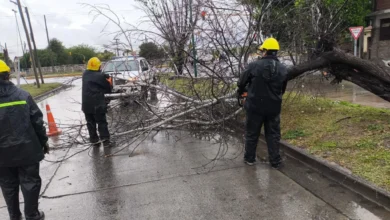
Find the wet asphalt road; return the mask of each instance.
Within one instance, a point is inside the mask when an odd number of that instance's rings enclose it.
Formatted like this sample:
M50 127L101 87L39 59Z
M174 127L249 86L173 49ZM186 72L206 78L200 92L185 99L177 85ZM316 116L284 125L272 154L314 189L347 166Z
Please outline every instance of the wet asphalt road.
M372 220L381 219L390 219L390 213L382 208L373 204L296 162L287 161L286 167L282 172L270 169L267 164L261 164L251 167L245 166L242 161L242 141L232 137L228 144L222 147L205 136L195 136L183 131L162 132L151 135L137 148L132 156L128 156L137 143L121 154L110 158L100 157L117 148L110 149L96 148L77 155L61 163L41 162L41 175L43 180L42 195L39 206L47 213L47 219L93 220L164 219L260 219L267 220L292 219L296 220L315 219L321 220L362 219ZM80 111L80 81L71 89L60 93L41 102L39 106L43 109L46 103L50 104L55 117L61 123L65 124L83 119L83 115ZM77 146L73 148L53 151L46 159L55 160L80 150L84 146ZM0 219L8 219L4 201L0 200ZM222 159L209 163L221 151L226 153ZM260 148L265 149L261 143Z

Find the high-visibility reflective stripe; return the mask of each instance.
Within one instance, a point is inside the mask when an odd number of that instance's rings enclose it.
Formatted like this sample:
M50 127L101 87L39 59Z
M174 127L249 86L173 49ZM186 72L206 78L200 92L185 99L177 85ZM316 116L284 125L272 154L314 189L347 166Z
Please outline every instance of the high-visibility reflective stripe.
M21 105L25 105L28 103L25 101L13 101L15 102L2 103L0 104L0 108L8 107L12 106Z

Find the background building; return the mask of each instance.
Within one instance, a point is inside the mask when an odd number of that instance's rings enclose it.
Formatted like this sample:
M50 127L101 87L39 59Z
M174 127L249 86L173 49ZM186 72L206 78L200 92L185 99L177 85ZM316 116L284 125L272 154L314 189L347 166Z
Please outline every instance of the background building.
M374 12L369 15L371 22L371 27L366 28L365 33L365 37L368 46L367 51L368 58L372 59L374 58L378 58L386 60L390 60L390 0L374 0Z

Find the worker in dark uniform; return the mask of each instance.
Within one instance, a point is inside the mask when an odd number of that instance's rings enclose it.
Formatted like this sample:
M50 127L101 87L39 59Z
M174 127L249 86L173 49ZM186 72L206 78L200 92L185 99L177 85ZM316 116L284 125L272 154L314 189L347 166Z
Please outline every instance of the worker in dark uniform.
M111 92L111 86L106 76L100 71L101 63L99 59L93 56L88 62L87 66L87 70L83 73L82 80L82 111L84 112L87 123L87 127L89 132L90 140L91 143L96 146L100 146L100 140L105 147L109 147L113 144L110 140L110 136L106 117L107 109L107 103L104 94ZM97 131L98 129L99 135L98 137Z
M272 167L277 169L280 168L282 162L279 150L280 132L280 117L282 101L282 97L285 91L287 83L287 70L285 66L278 61L277 54L280 48L277 39L271 38L264 41L263 45L259 48L263 54L262 58L249 64L248 68L244 71L239 80L238 85L238 95L241 96L247 90L247 98L244 106L247 114L246 125L246 132L245 153L244 160L247 165L254 165L256 161L256 150L259 136L261 131L261 127L264 125L266 141L268 147L269 161Z
M41 186L41 179L39 173L40 162L44 157L44 153L48 153L49 149L47 136L42 113L28 92L18 88L9 80L10 74L10 68L0 59L0 158L0 184L4 198L6 202L9 214L11 220L21 220L22 216L19 205L19 186L23 194L25 206L24 212L27 220L40 220L44 219L44 213L38 210L38 202Z

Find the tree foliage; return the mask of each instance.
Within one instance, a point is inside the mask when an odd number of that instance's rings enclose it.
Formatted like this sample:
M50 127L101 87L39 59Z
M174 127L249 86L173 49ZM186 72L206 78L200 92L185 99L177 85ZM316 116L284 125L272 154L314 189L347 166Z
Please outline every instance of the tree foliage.
M68 55L72 58L70 58L72 64L84 64L91 58L96 56L97 54L95 48L92 47L84 44L83 44L69 48L66 50Z
M38 49L37 52L40 63L42 67L51 66L51 57L53 57L55 63L57 58L51 51L50 51L46 49ZM21 68L31 68L31 62L30 55L29 53L25 53L22 57L20 61Z
M203 3L199 0L173 0L169 1L163 0L137 0L141 8L148 18L150 23L159 31L155 32L147 30L141 32L153 34L161 38L167 42L169 46L167 51L177 68L177 74L182 74L184 69L186 56L187 56L186 51L192 33L199 18L201 4ZM192 10L193 14L192 21L190 11Z
M13 62L12 61L9 56L10 55L6 55L8 54L7 50L4 50L4 53L0 53L0 60L2 60L6 62L7 64L11 66Z
M49 44L49 48L37 50L38 56L42 67L47 67L52 65L51 60L52 58L55 65L80 64L84 64L92 57L97 57L103 61L109 60L114 54L106 50L104 52L98 53L95 48L85 44L83 44L67 48L63 46L62 42L56 39L52 39ZM26 52L21 59L21 68L31 68L30 54Z
M66 48L64 47L62 42L57 39L53 38L55 39L50 40L48 49L52 52L53 52L53 57L55 57L56 58L54 64L55 65L63 65L68 64L69 60L69 58L66 52Z
M140 50L139 55L149 60L153 60L160 59L164 57L164 53L163 49L158 48L158 47L155 43L151 42L147 42L140 45Z
M361 59L345 53L339 49L340 43L345 39L345 35L348 27L363 24L366 16L371 6L371 0L294 0L292 5L277 4L262 4L258 20L258 26L261 33L266 37L273 36L280 40L282 53L289 55L294 65L289 68L289 78L293 79L309 71L323 70L330 73L334 76L332 83L339 83L343 80L347 80L354 83L388 101L390 101L390 93L389 89L390 75L390 69L384 65L383 61L369 61Z
M372 0L245 0L244 3L258 8L257 19L259 22L259 30L264 37L274 36L281 42L282 48L291 47L293 43L295 48L299 48L298 53L311 53L320 45L325 41L333 45L345 38L348 27L360 25L364 27L366 17L370 12L372 8Z
M4 53L0 53L0 60L1 60L5 61L5 57Z
M311 7L319 2L321 7L327 11L327 13L331 13L332 10L336 12L332 17L332 19L338 19L338 18L342 20L345 26L356 26L365 25L366 16L371 12L372 6L372 0L324 0L320 1L314 0L295 0L295 6L302 8L307 7Z
M97 54L96 56L102 61L107 61L109 60L114 56L116 55L114 53L107 50L104 50L104 51Z
M20 64L22 69L29 68L31 68L31 64L30 55L29 53L25 53L20 60ZM42 63L41 64L43 67Z

